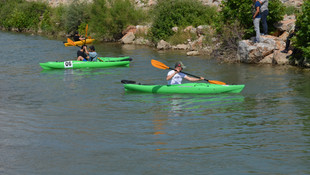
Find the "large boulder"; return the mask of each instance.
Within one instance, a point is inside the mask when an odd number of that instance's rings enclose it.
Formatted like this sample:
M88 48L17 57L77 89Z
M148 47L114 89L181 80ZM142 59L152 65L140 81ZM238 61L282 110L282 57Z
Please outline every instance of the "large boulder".
M166 50L171 48L171 47L170 43L167 42L163 40L162 40L158 42L157 45L157 49L160 50Z
M275 23L275 27L281 31L281 32L285 32L285 31L289 32L294 28L296 20L296 17L294 15L290 15L290 16L285 15L282 21L281 21L276 24Z
M250 63L269 64L288 64L288 59L285 58L289 55L279 52L284 49L285 45L285 42L281 39L277 37L266 35L268 36L265 36L261 37L261 42L259 43L254 43L250 40L244 40L240 41L238 47L237 56L239 61L245 63Z
M196 40L192 42L189 42L189 50L191 50L192 51L201 49L203 46L203 42L204 36L203 35L201 36Z
M123 31L122 30L122 34L125 35L130 32L133 32L131 33L135 34L137 29L136 26L130 25Z
M132 44L135 38L135 34L134 36L133 32L130 32L128 33L124 36L122 37L120 41L122 42L120 43L127 44Z

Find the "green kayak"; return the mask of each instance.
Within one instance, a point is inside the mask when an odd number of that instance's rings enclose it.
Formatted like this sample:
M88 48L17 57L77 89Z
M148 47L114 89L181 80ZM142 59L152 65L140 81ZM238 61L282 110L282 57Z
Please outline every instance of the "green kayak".
M98 57L97 62L108 62L123 61L132 61L132 58L131 58L127 56L125 57Z
M96 62L84 61L72 61L56 62L52 62L40 63L40 66L44 69L69 69L88 68L103 68L108 67L129 66L130 62L132 59L128 57L99 57Z
M124 85L125 91L133 91L151 93L170 93L199 94L220 93L240 93L246 85L223 85L204 83L187 83L176 85L145 85L138 83L138 85L135 81L127 80L123 80L121 81Z

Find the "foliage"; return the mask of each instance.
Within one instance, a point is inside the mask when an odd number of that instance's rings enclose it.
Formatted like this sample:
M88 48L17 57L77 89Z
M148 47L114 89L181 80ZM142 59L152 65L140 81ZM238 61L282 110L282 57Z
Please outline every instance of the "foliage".
M106 35L107 31L107 30L105 27L108 16L107 11L108 9L105 0L94 0L93 4L91 7L91 18L90 25L92 29L96 34L96 35L100 37L104 37Z
M300 64L310 63L310 0L306 0L302 6L302 12L298 15L296 23L296 27L299 29L296 34L295 44L294 45L296 48L295 52L293 55L294 59Z
M207 25L212 24L216 16L216 8L203 5L199 0L159 0L157 5L155 7L152 12L154 14L154 18L153 25L151 30L153 39L155 41L162 39L166 39L174 34L172 30L173 27L179 27L184 28L188 26L192 26L196 27L200 25Z
M38 30L38 25L40 21L40 17L45 11L48 7L47 4L40 2L27 2L23 0L12 0L10 1L6 0L0 2L1 11L0 14L0 25L4 27L9 29L12 28L16 28L20 31L21 31L28 29Z
M197 35L192 33L189 31L183 31L182 29L178 29L178 31L176 32L171 36L167 39L167 43L168 42L173 45L188 43L187 42L188 39L195 40L197 39Z
M64 25L66 32L69 33L73 31L77 31L81 25L85 26L85 25L90 19L90 5L87 4L86 1L84 1L74 0L65 10L65 14L63 15ZM84 29L83 31L79 31L80 33L84 32Z
M285 9L285 14L290 15L297 14L299 11L299 9L294 6L286 6Z
M252 16L252 9L253 1L249 0L231 0L227 1L223 1L222 5L222 9L221 13L222 19L225 24L230 23L234 23L236 20L240 22L240 25L243 29L244 27L245 37L248 37L254 34L254 29ZM284 7L281 1L279 0L269 0L269 6L268 4L269 13L267 19L269 33L275 30L274 26L272 25L281 20L282 20L284 13Z
M268 30L271 32L273 32L277 29L273 25L282 20L285 13L285 8L281 0L269 0L269 6L268 4L269 13L267 19L268 26Z
M94 0L91 10L91 27L98 37L103 37L109 39L115 38L117 39L121 37L121 32L129 25L136 25L145 20L146 18L145 12L141 9L137 9L134 5L130 0Z
M243 39L242 38L244 35L244 31L245 31L242 27L239 21L236 20L234 23L227 23L222 25L221 30L218 37L221 42L221 46L213 52L213 56L220 59L221 60L230 61L234 61L234 59L236 59L238 47L238 42Z

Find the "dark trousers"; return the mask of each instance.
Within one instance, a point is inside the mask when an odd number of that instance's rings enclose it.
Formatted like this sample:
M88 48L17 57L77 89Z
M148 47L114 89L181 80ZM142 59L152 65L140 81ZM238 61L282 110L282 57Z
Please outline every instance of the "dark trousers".
M267 17L269 12L270 11L266 10L262 12L261 15L261 19L263 30L263 32L266 36L268 34L268 30Z
M285 50L288 51L290 44L290 40L295 34L295 32L292 33L287 37Z

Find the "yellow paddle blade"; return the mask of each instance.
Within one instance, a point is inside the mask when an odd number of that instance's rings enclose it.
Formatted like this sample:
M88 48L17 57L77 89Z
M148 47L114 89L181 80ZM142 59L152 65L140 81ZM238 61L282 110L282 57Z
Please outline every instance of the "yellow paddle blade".
M214 80L208 80L209 83L213 84L226 85L226 83L220 81Z
M162 63L156 60L152 59L151 62L152 65L157 68L162 69L169 69L169 67Z
M76 46L76 45L71 39L67 38L67 42L71 44L72 46Z
M85 31L85 40L87 37L88 25L87 23Z

